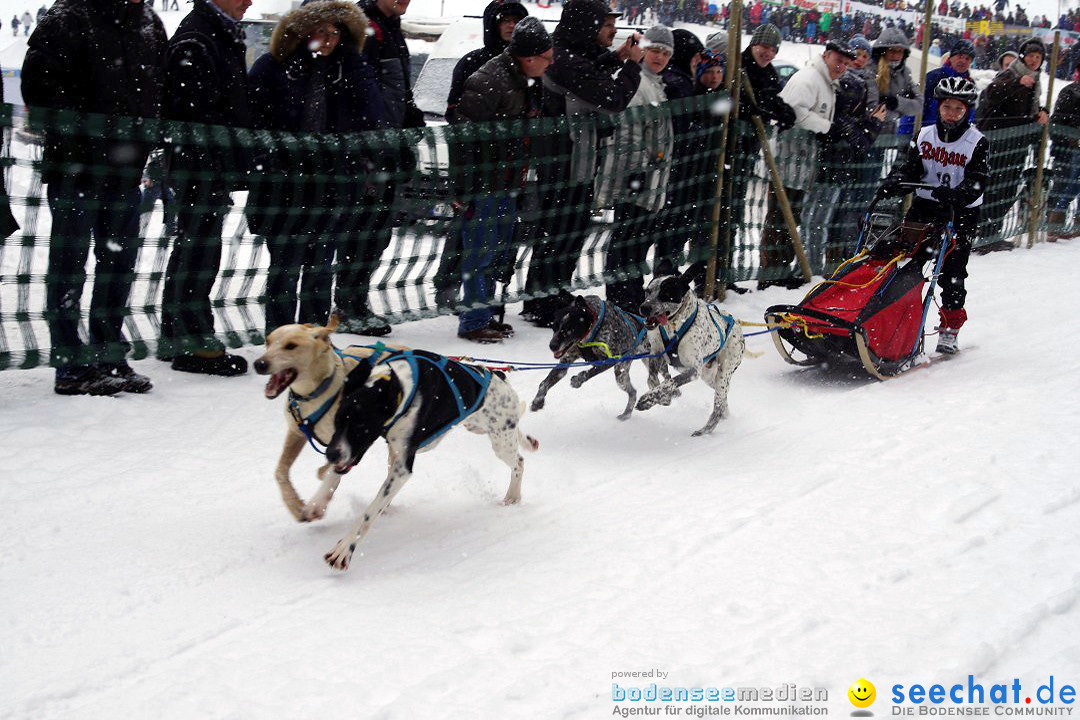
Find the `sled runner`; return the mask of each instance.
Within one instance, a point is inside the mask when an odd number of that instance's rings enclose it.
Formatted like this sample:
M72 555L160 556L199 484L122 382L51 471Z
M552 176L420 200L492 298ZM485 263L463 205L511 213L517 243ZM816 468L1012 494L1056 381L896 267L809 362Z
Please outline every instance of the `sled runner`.
M874 212L879 199L874 199L861 222L856 254L841 264L831 276L813 288L798 305L774 305L766 310L765 317L778 350L787 362L804 367L837 360L861 363L866 372L883 381L918 363L923 352L923 331L942 262L952 242L952 220L943 228L900 220L893 214ZM925 187L917 184L906 184L910 188Z

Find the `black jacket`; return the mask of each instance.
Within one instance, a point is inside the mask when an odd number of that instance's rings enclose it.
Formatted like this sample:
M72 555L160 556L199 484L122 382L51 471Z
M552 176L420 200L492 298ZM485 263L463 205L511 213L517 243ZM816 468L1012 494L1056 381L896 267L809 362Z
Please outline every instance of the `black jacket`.
M753 90L757 108L764 122L775 122L781 131L792 127L795 123L796 118L794 110L779 97L782 86L779 75L771 63L764 67L759 66L753 58L750 46L743 51L741 61L743 70ZM745 92L740 92L740 118L748 118L751 108L748 96Z
M865 161L866 155L882 128L883 122L870 117L867 105L868 90L863 76L849 69L838 81L833 124L820 147L824 181L832 183L854 182L858 175L856 165Z
M1020 64L1016 69L1012 66L998 73L984 92L984 101L975 109L978 128L984 132L1027 125L1033 123L1039 108L1039 86L1038 82L1030 88L1025 87L1019 80L1025 74L1032 74L1038 81L1038 74L1026 71L1022 58L1014 61L1013 65Z
M193 0L193 9L182 21L169 43L165 115L170 120L226 126L232 128L252 128L254 124L248 93L245 48L243 31L239 23L231 22L207 0ZM223 172L242 173L247 170L249 149L245 151L234 139L228 146L212 145L201 131L191 141L174 146L171 161L172 170L217 173ZM212 183L220 190L228 184L220 175ZM178 177L179 183L198 182L198 177Z
M22 70L22 93L27 105L75 112L142 118L160 118L167 38L161 20L146 6L122 0L57 0L30 36ZM50 182L65 176L81 176L79 166L110 166L116 170L106 182L136 186L153 143L98 139L102 128L92 128L93 138L46 129L43 181ZM98 184L101 176L85 175L85 179Z
M605 4L591 1L577 2L570 0L564 8L560 21L553 34L554 60L547 72L547 77L555 86L600 109L613 113L624 111L640 85L640 66L631 60L621 61L616 54L600 46L595 39L605 19ZM566 111L565 95L558 90L545 92L544 115L552 117L564 115Z
M297 132L360 132L388 127L386 109L372 69L362 54L368 27L367 19L354 3L338 0L305 5L287 14L275 29L267 52L255 62L249 74L249 88L254 126L263 129ZM333 53L324 58L307 50L303 44L311 32L327 24L334 24L342 33L339 44ZM325 113L321 114L321 127L305 127L305 120L311 124L312 93L318 84L325 89ZM315 82L316 74L321 75L320 83Z
M362 149L366 139L354 136L342 138L335 133L357 133L387 127L386 114L379 87L361 52L369 23L354 2L337 0L306 4L288 13L276 26L267 52L255 62L249 76L249 93L256 128L290 133L274 133L260 138L246 209L250 230L266 236L294 235L306 232L324 232L345 215L367 189L374 193L375 151ZM305 45L312 32L331 23L341 32L339 45L325 58L308 50ZM303 214L276 211L281 208L307 208ZM305 142L297 143L293 133L305 133ZM331 177L336 182L322 182Z
M410 75L410 54L401 30L400 17L387 17L377 6L376 0L360 0L359 5L367 17L370 27L370 34L363 50L365 58L374 71L381 90L389 124L396 128L416 128L424 126L423 113L416 107L413 97Z
M505 50L478 69L466 82L456 116L456 125L522 120L538 115L539 110L539 82L530 83L521 71L518 61ZM476 135L480 128L466 127L462 129L467 136L451 144L455 171L455 185L460 193L480 192L486 190L508 190L519 188L523 183L531 137L527 133L519 140L504 137L485 141Z
M498 19L509 11L516 12L523 18L529 13L521 3L502 0L493 0L485 9L483 15L483 47L471 51L462 57L455 66L447 99L446 121L455 122L454 113L464 91L466 80L486 63L498 55L509 45L501 39L498 26Z
M1062 89L1057 98L1051 118L1051 125L1052 131L1061 128L1068 128L1074 131L1080 130L1080 83L1074 82ZM1080 140L1071 135L1067 138L1063 134L1056 134L1052 152L1057 157L1065 156L1065 151L1080 152Z

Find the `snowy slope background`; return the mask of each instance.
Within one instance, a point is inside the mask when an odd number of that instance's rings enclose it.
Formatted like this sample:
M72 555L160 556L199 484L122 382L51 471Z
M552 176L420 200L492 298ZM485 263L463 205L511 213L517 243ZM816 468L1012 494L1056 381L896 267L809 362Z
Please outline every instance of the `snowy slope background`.
M151 359L133 363L157 384L146 397L61 398L52 394L49 369L0 372L0 588L0 718L602 718L612 716L612 673L660 669L668 686L825 687L832 716L850 713L845 688L865 676L884 698L893 683L1006 682L1080 684L1080 497L1078 451L1080 348L1072 315L1080 300L1072 270L1080 261L1075 241L973 258L961 356L883 384L844 370L799 370L783 363L765 336L749 339L750 356L733 378L730 415L709 438L689 438L709 413L711 398L704 384L689 385L674 405L616 421L625 397L607 374L574 391L565 380L523 424L542 444L526 461L523 505L499 506L510 475L481 438L458 430L416 461L416 475L362 544L347 574L332 573L321 560L376 491L385 471L385 449L378 445L345 480L323 522L298 526L281 504L272 475L284 432L283 402L263 399L261 377L222 379L182 375ZM477 354L477 346L457 340L452 318L396 326L393 340L450 354ZM483 354L507 360L546 359L549 333L516 321L517 337ZM800 299L796 292L774 289L731 298L726 307L739 318L758 322L766 306ZM315 491L318 457L307 449L292 474L305 498ZM509 380L529 400L543 374L519 372ZM634 382L644 389L644 369L634 367Z

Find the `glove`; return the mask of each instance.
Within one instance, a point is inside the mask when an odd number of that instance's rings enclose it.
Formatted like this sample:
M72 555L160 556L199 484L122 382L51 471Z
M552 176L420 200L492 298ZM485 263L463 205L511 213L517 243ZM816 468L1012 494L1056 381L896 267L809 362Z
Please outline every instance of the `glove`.
M748 96L743 95L739 97L741 101L740 114L748 118L751 117L761 117L763 111L755 102L750 100Z
M898 106L898 100L896 96L890 95L885 95L881 97L880 102L886 106L887 110L892 111L897 110Z
M411 102L406 105L403 122L403 128L422 128L426 125L423 112L414 104Z
M931 197L938 202L944 205L951 206L956 206L961 204L958 192L955 188L942 186L934 189L931 193Z
M875 199L878 200L903 194L900 185L901 181L893 178L886 178L875 194Z

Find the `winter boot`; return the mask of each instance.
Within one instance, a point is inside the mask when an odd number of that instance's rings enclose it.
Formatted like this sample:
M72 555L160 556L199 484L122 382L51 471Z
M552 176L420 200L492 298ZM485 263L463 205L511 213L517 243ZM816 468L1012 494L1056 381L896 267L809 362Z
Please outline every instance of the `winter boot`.
M391 331L391 326L384 318L371 312L369 308L365 307L355 315L344 312L340 309L336 311L340 319L336 332L340 334L352 334L377 337L388 335Z
M175 356L171 365L172 369L177 371L226 377L238 376L247 373L247 362L245 358L220 351L197 351L192 353L180 353Z
M86 395L97 396L114 395L124 390L124 381L117 377L112 377L101 372L97 367L66 367L57 369L54 390L59 395Z
M1053 210L1048 213L1048 219L1047 242L1055 242L1065 236L1064 230L1066 215L1065 211Z
M959 330L940 327L938 329L938 342L936 348L936 352L940 354L955 354L959 352L959 348L957 338Z
M124 384L122 391L139 394L147 392L152 389L153 385L148 377L135 372L125 360L118 363L99 363L96 368L102 373L110 377L122 380Z
M959 350L957 339L959 329L966 323L967 315L965 308L941 308L939 312L940 322L938 329L938 341L936 352L942 354L956 354Z

